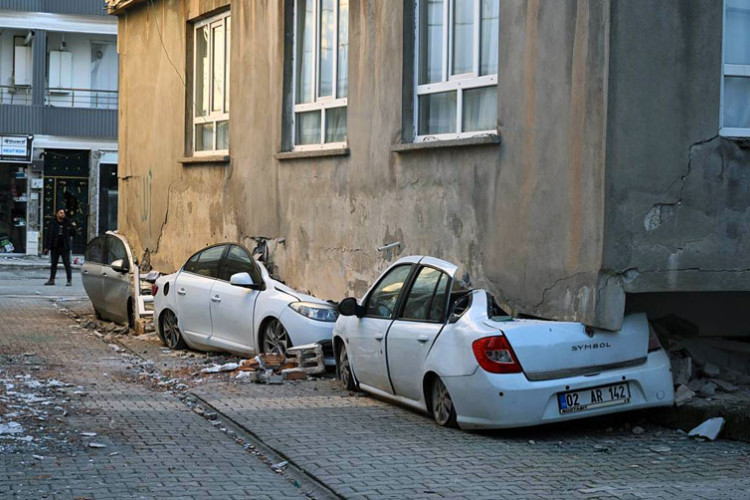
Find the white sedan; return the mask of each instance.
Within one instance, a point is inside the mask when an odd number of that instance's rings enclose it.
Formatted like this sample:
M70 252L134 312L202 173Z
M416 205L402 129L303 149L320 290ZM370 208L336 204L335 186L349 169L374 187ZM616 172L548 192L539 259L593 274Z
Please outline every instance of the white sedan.
M386 270L361 300L349 298L341 302L333 335L338 377L349 390L360 389L430 413L440 426L458 426L463 429L520 427L673 404L674 398L670 362L643 313L625 316L621 330L613 332L589 328L580 323L515 318L506 314L485 290L467 290L455 277L457 266L431 257L412 256L400 259Z
M259 352L285 354L288 347L330 340L334 323L338 315L335 306L311 296L302 294L271 278L265 267L254 259L242 245L227 243L208 247L191 256L178 272L158 278L153 286L154 306L154 321L159 335L166 346L177 350L187 346L202 350L220 350L251 356ZM326 364L334 364L331 356Z

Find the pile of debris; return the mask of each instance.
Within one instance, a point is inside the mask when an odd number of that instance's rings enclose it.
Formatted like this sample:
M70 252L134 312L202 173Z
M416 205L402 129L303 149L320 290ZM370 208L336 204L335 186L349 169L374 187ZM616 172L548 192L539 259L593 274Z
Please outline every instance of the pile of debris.
M235 378L251 382L271 384L281 384L285 381L304 380L310 375L321 375L325 373L323 346L318 343L294 347L287 349L286 356L281 354L260 354L251 359L247 359L236 362L214 365L202 369L200 373L205 374L227 372L236 372Z
M723 370L709 361L699 362L687 350L676 345L677 349L670 349L670 354L673 378L675 386L675 405L681 406L695 397L705 398L709 399L716 396L718 392L729 393L737 392L743 385L750 384L750 376L731 370Z

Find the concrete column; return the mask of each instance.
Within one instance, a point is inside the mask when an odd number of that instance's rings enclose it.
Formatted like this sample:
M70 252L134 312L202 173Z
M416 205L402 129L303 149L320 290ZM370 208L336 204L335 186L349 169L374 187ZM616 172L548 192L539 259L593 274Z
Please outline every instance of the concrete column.
M46 68L47 32L44 30L35 30L35 35L32 46L33 56L32 100L32 104L36 106L40 106L44 105L44 99L46 83Z
M98 235L99 221L100 216L99 211L100 175L100 170L99 166L102 155L102 151L98 150L91 150L89 158L89 189L88 193L89 199L89 212L87 232L87 242Z

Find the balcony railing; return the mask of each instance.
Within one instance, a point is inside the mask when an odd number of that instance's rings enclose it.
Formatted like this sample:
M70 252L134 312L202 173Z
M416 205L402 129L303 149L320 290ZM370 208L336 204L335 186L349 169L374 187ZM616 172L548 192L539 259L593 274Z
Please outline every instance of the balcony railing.
M0 86L0 105L5 104L28 105L32 105L32 90L30 86Z
M118 91L114 90L101 90L89 89L67 88L47 88L45 91L45 105L56 107L90 108L101 109L117 109L118 105Z

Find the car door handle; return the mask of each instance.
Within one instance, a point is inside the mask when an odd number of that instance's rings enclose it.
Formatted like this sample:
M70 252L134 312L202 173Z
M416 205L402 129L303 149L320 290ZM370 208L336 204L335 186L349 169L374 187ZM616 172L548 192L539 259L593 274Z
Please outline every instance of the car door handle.
M220 296L216 295L211 298L211 300L214 302L221 302L221 300Z
M425 335L421 335L416 339L421 343L426 343L428 340L429 342L429 336Z
M106 272L102 272L102 276L107 276L107 273Z
M82 273L84 274L88 274L88 271L87 270L83 270Z
M377 334L374 336L375 340L380 341L384 338L383 334Z
M177 292L178 295L186 295L186 291L183 287L181 290L180 288Z

